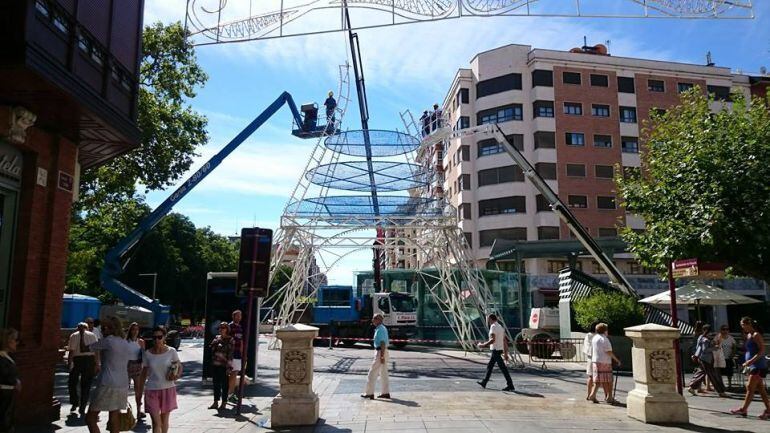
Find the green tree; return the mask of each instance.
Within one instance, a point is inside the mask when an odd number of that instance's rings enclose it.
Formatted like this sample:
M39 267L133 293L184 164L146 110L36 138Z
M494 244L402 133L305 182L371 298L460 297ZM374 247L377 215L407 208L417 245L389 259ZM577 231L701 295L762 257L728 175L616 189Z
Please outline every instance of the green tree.
M596 290L590 296L574 303L575 319L580 326L587 330L591 323L597 320L608 324L611 335L623 335L623 328L641 324L645 321L644 309L634 297L618 292L612 292Z
M159 22L145 27L142 38L142 57L140 68L137 121L141 134L139 147L98 168L86 171L81 176L80 198L76 205L76 211L88 211L108 201L117 201L135 198L137 183L150 190L161 189L174 183L189 169L197 148L209 141L206 130L207 118L191 109L188 100L196 96L196 89L204 85L208 77L198 64L194 48L187 39L187 35L180 22L166 25Z
M617 176L616 180L627 210L644 218L646 225L645 232L635 232L627 228L621 234L644 265L664 271L670 259L696 257L704 261L722 262L731 267L735 274L770 281L770 156L770 110L759 98L749 102L738 94L734 94L731 108L712 113L709 106L711 102L697 87L681 96L681 104L662 114L654 114L644 130L647 146L642 155L642 172L625 177Z

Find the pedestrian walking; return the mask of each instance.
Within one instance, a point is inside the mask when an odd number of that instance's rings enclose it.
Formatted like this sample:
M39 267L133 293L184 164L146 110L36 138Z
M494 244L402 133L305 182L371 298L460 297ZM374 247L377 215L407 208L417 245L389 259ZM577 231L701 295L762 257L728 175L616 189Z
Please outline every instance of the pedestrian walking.
M505 330L498 322L496 314L489 314L487 317L487 323L489 327L489 340L478 344L479 348L491 347L491 355L487 367L486 375L482 380L477 382L482 388L486 388L488 382L491 376L495 363L499 367L505 378L507 385L502 391L514 391L515 389L504 360L509 359L508 348L508 341Z
M390 399L389 385L388 366L389 356L388 352L389 338L387 329L383 323L383 317L380 313L373 315L372 322L375 328L373 343L375 349L375 353L368 374L367 382L364 392L360 397L368 399L374 399L374 393L377 377L380 377L381 394L376 398Z
M95 353L88 347L97 342L97 337L91 332L87 330L89 326L84 321L78 324L76 332L70 335L68 342L68 355L67 363L69 372L68 383L69 398L71 405L70 413L74 413L79 410L81 416L85 415L87 405L93 380L96 373L96 362Z
M710 325L706 324L701 328L701 333L696 342L696 350L692 357L693 362L696 362L700 368L694 375L688 387L688 392L693 395L697 395L697 391L708 376L708 378L720 397L726 397L725 389L721 377L717 373L714 366L714 352L717 350L721 351L721 346L718 346L715 341L709 337Z
M142 368L142 358L145 347L145 342L140 336L140 328L138 323L134 322L129 325L127 333L126 339L132 346L134 350L131 357L128 362L128 371L129 379L133 381L134 387L137 416L138 419L144 418L144 414L142 410L143 383L140 379Z
M724 368L719 371L719 375L728 377L728 387L732 388L732 376L734 375L735 359L737 344L735 339L729 332L729 325L722 325L720 329L719 341L725 362Z
M140 381L144 383L146 379L144 399L146 412L151 414L153 433L167 433L169 429L170 412L178 408L175 381L182 375L182 366L176 350L166 344L166 327L158 326L153 329L153 347L144 352L142 374Z
M98 373L95 382L95 388L90 397L86 421L90 433L99 433L98 421L100 411L109 411L109 420L108 425L112 433L119 432L119 418L120 412L128 407L128 393L129 381L127 365L134 352L133 345L126 340L121 321L115 317L106 317L101 326L105 337L88 347L90 350L96 353L96 369Z
M593 386L588 399L594 403L598 403L596 397L599 387L603 388L605 395L605 401L611 404L616 402L612 393L613 373L613 360L618 366L622 365L620 361L616 356L613 351L612 345L608 336L608 325L605 323L600 323L595 326L596 335L592 338Z
M230 401L233 403L237 403L237 397L236 388L238 381L238 379L244 367L242 360L245 349L243 340L244 336L243 326L241 326L242 314L241 310L235 310L232 314L232 321L228 324L233 341L233 348L232 369L229 374L229 387Z
M230 335L230 329L228 323L222 322L219 326L219 333L210 344L212 356L212 375L214 391L214 402L208 409L225 409L228 397L228 375L232 369L233 349L233 339ZM219 402L221 398L221 406Z
M21 382L18 375L18 370L15 361L10 354L17 350L18 338L18 332L12 328L0 329L0 433L12 433L14 430L14 420L15 402L17 397L17 393L21 390Z
M770 402L764 381L767 375L768 369L768 364L766 356L766 348L761 331L756 321L749 317L743 317L740 322L742 330L746 336L744 360L742 366L747 377L746 392L743 404L740 408L730 410L731 413L736 415L747 416L747 411L753 399L755 392L759 391L761 399L765 405L765 410L758 418L765 420L770 418Z
M596 332L596 327L599 322L594 320L589 326L588 332L584 338L583 347L583 352L586 357L586 374L587 378L586 382L587 388L586 400L589 400L593 384L592 340Z

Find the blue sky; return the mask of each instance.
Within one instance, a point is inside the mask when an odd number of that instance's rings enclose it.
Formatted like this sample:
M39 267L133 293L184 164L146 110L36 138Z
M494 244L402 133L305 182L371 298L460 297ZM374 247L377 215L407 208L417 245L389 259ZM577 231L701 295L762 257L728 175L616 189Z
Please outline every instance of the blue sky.
M472 18L359 31L368 94L372 128L403 129L398 112L408 109L417 112L442 99L458 68L465 67L476 53L510 43L530 45L534 48L567 49L582 45L584 34L590 44L609 42L611 55L704 64L706 51L711 51L715 64L746 72L758 72L761 66L770 66L770 1L754 0L754 20L602 19L533 18L512 17ZM337 66L346 62L348 53L343 33L334 33L236 44L198 47L198 60L211 78L191 103L195 109L209 117L210 143L200 150L194 169L219 150L284 90L289 91L298 103L322 100L328 90L337 88ZM187 215L197 226L209 226L218 233L230 235L239 232L241 227L254 225L276 229L284 206L306 163L315 142L297 139L290 135L291 119L288 110L284 109L259 130L177 205L174 211ZM146 2L145 22L184 20L185 0L150 0ZM364 255L350 261L330 278L335 282L349 283L352 269L366 269L369 255ZM359 127L356 106L350 106L345 127L355 129ZM147 194L147 202L154 207L169 195L170 190Z

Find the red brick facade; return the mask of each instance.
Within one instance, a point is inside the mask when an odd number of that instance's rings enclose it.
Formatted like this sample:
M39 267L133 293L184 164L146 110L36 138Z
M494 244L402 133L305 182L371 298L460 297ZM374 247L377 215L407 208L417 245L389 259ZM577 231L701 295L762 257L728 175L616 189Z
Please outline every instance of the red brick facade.
M16 218L16 228L7 324L21 331L19 350L15 355L23 386L19 399L17 418L21 424L58 418L58 404L53 400L54 377L52 373L60 358L60 322L68 246L68 235L72 197L72 192L58 187L59 172L74 176L77 153L76 146L67 139L34 127L28 128L25 143L10 143L24 153L24 164ZM0 119L8 119L10 107L0 105ZM8 125L4 121L0 125L0 137L7 137ZM46 177L37 179L41 169L48 171Z

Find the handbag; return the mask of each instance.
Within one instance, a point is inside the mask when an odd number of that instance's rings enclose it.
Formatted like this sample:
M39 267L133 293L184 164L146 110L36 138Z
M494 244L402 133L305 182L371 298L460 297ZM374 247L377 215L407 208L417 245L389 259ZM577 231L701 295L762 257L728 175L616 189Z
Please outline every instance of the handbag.
M127 403L126 411L120 411L117 418L118 426L117 426L119 431L131 431L135 426L137 422L132 410L130 403ZM110 431L114 429L111 426L111 419L107 424L107 430Z

